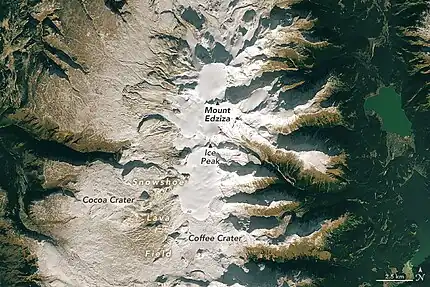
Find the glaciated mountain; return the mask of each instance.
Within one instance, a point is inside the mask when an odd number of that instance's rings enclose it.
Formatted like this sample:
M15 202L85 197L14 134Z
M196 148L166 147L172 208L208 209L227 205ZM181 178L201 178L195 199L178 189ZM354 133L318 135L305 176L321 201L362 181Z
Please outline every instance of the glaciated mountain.
M322 1L118 1L52 0L1 4L1 58L2 116L0 132L3 175L0 184L0 240L7 243L1 254L11 254L10 270L21 271L0 281L1 286L312 286L368 285L390 272L402 271L410 279L418 264L413 260L427 230L411 207L418 196L425 202L428 151L423 145L429 135L421 120L428 117L426 76L428 36L425 31L428 20L422 3L381 3ZM414 136L403 138L381 130L381 118L363 111L363 101L381 86L393 84L401 92L406 113L414 123Z

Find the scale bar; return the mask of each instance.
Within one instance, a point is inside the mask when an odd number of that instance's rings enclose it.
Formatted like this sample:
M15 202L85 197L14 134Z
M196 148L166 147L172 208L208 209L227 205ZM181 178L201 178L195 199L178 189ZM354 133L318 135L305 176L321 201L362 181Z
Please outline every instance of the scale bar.
M412 282L415 280L411 279L402 279L404 280L396 279L383 279L381 280L375 280L378 282Z

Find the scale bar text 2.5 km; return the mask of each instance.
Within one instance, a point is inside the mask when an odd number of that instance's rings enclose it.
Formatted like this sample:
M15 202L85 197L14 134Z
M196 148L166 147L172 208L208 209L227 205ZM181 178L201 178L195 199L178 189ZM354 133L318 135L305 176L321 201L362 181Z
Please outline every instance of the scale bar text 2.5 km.
M380 280L376 280L376 282L412 282L415 280L411 279L384 279Z

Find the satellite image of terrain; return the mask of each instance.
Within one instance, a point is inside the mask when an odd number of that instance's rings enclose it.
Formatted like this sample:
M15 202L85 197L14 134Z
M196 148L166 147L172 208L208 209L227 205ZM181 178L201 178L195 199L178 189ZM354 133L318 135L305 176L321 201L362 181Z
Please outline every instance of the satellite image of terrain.
M430 7L429 0L0 0L0 287L382 287L430 286L430 205Z

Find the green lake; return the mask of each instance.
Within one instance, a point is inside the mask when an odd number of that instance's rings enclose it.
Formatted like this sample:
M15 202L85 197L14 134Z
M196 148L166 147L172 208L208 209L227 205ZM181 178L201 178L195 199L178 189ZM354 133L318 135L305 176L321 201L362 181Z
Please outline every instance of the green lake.
M382 120L382 129L388 132L395 133L401 136L410 136L412 133L412 124L408 119L401 105L401 98L399 94L397 94L393 87L381 87L378 91L378 95L370 97L365 100L364 107L366 111L370 110L375 112Z

